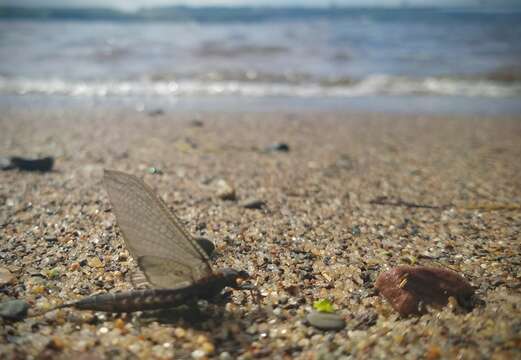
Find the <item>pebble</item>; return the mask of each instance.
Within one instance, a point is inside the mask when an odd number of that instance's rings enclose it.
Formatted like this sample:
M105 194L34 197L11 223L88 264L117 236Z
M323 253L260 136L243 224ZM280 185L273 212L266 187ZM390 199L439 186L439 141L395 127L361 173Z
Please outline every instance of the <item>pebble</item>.
M57 336L53 336L47 345L47 348L58 351L64 350L65 346L64 340Z
M205 353L206 354L210 354L214 353L215 349L214 345L212 343L208 342L204 342L201 346L201 348Z
M4 157L0 157L0 170L7 170L11 169L11 163L9 158Z
M163 109L159 108L155 109L153 109L148 111L147 114L152 117L164 115L165 113L165 111Z
M234 188L228 183L224 180L220 179L222 180L217 181L216 185L217 187L217 193L216 193L219 198L223 200L235 200L236 198L236 192Z
M218 356L219 360L229 360L233 359L231 355L227 352L223 352Z
M44 238L47 242L52 243L57 242L57 237L52 235L49 235Z
M152 174L159 174L159 175L163 174L163 172L160 168L156 167L148 167L146 170L147 173Z
M11 283L15 280L15 276L6 268L0 268L0 286L3 286L7 284Z
M395 310L403 316L423 314L427 312L425 305L446 306L449 301L449 297L453 297L457 299L461 306L467 306L474 293L472 286L461 276L452 270L442 268L422 266L398 266L379 275L374 285Z
M125 323L122 319L118 318L120 319L116 319L114 323L114 328L116 328L122 330L125 328Z
M196 359L200 359L205 357L206 355L205 351L201 349L196 349L198 350L193 351L191 355L192 355L192 358Z
M315 311L313 311L308 314L306 318L308 323L316 328L323 330L340 330L344 328L346 324L343 318L338 315L334 313L326 313Z
M252 199L248 199L243 202L242 202L241 206L248 209L261 209L262 207L266 205L265 201L253 198Z
M178 338L183 338L187 335L186 330L185 330L182 328L179 327L174 330L174 335Z
M29 308L29 304L24 301L20 300L13 300L0 303L0 317L7 319L14 320L20 320L24 318L27 314Z
M280 142L282 143L275 143L267 146L264 150L267 152L289 152L290 148L288 144L286 143Z
M202 127L204 126L204 122L198 119L193 119L190 123L191 126L194 127Z
M102 268L103 266L103 265L101 261L98 257L89 258L87 262L89 266L95 268Z
M31 292L36 295L39 295L44 293L45 291L45 287L42 285L37 285L31 288Z

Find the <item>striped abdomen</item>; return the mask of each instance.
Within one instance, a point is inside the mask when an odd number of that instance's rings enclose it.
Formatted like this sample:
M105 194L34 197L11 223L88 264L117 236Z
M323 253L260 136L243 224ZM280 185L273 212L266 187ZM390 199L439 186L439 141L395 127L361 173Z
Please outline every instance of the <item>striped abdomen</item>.
M168 308L178 306L185 304L190 300L197 296L191 287L177 289L153 289L141 290L112 294L103 294L90 296L73 303L70 303L62 307L73 307L77 309L110 312L129 312L149 310Z

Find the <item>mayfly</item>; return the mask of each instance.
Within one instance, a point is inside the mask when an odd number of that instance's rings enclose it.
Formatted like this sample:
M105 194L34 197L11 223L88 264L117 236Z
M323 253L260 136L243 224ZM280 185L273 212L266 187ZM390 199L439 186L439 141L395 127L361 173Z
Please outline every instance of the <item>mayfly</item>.
M209 300L218 294L226 287L238 289L251 289L251 285L243 282L249 278L248 272L226 268L213 272L209 262L209 255L204 243L196 241L182 226L178 219L161 199L156 196L153 190L137 177L118 171L104 170L104 183L118 224L129 252L137 263L139 271L132 275L132 281L135 286L148 286L147 289L111 294L110 293L95 295L57 306L51 310L68 307L85 310L112 312L129 312L170 308L190 303L199 299Z

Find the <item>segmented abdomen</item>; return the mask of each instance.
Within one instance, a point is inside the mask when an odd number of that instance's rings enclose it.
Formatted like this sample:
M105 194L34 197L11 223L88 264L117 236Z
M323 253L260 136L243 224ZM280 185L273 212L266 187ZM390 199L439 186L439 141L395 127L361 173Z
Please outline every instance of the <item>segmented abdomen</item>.
M86 297L70 305L78 309L111 312L128 312L161 309L178 306L185 304L193 295L189 288L181 289L153 289L141 290L112 294L103 294Z

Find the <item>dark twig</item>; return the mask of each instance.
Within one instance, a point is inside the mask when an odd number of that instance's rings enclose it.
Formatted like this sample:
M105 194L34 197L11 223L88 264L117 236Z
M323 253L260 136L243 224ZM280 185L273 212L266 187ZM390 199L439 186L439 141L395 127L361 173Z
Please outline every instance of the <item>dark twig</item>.
M391 206L400 207L414 208L437 209L444 209L449 208L453 206L452 204L437 206L438 205L421 204L409 202L400 199L393 201L384 196L381 196L369 201L370 204L377 205Z

